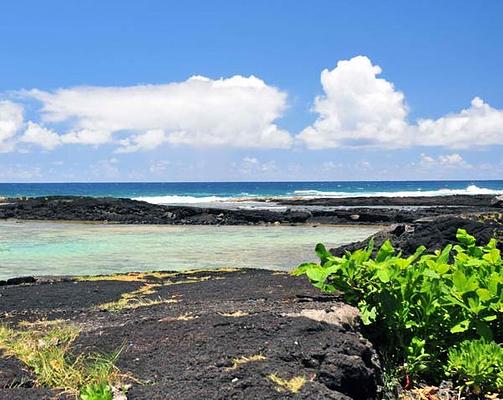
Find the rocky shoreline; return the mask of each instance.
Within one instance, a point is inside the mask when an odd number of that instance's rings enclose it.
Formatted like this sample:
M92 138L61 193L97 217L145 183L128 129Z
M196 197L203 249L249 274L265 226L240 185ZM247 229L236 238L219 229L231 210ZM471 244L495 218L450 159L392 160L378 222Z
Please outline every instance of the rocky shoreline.
M306 280L283 273L260 270L230 270L214 272L133 274L87 280L67 279L40 280L35 284L0 287L0 314L2 322L12 327L46 321L62 320L80 326L81 332L72 349L74 355L90 353L96 351L110 353L125 344L117 365L122 372L131 376L127 399L281 399L285 398L308 399L376 399L379 382L378 368L372 346L359 332L354 309L340 302L337 297L320 295ZM52 390L36 387L32 373L14 359L0 356L0 399L30 399L71 398ZM147 285L156 290L144 296L143 301L163 299L167 301L143 307L124 307L112 310L102 306L118 301L125 293L132 293ZM289 380L301 376L304 382L298 393L291 393L269 378L273 375ZM259 355L260 359L234 366L235 359L252 358Z
M217 271L131 273L124 275L93 277L18 278L0 282L0 322L10 327L32 326L58 320L79 326L80 334L72 346L73 357L98 351L109 353L124 345L117 366L129 379L128 399L303 399L374 399L382 397L381 371L372 346L363 336L355 309L341 302L337 296L322 295L304 279L281 272L261 270L221 270ZM430 198L377 200L378 207L369 199L329 199L322 204L308 205L304 199L286 211L223 209L189 207L161 206L125 199L101 199L74 197L55 197L7 201L0 205L0 218L15 218L23 220L63 220L125 223L218 224L319 223L383 223L389 227L373 236L377 245L388 239L405 254L410 254L421 244L433 251L455 241L456 229L464 228L485 243L492 237L503 239L503 208L493 196L477 196L470 199L451 195L433 206ZM34 375L17 360L0 353L0 399L68 399L73 397L54 390L37 386ZM367 245L368 240L330 250L336 255ZM300 388L294 392L284 383L294 379L301 383Z
M411 223L419 219L450 215L459 215L502 212L503 208L503 198L486 195L458 196L387 198L377 197L337 199L333 198L317 199L274 199L262 200L263 204L286 206L286 209L245 209L239 207L239 203L233 208L158 205L124 198L103 198L64 196L56 196L21 199L4 199L0 204L0 219L39 220L56 220L136 224L225 225L247 225L280 223L293 224L305 223L312 224L376 224Z

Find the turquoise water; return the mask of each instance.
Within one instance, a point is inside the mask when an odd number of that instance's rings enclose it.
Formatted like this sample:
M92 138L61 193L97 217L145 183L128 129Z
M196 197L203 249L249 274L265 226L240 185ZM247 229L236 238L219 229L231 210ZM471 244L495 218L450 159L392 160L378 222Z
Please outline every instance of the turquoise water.
M303 226L228 226L224 227L206 226L113 225L43 222L8 222L0 222L0 279L26 275L61 275L94 274L149 270L178 270L215 267L250 267L288 270L303 262L315 259L313 250L316 243L322 242L329 246L335 246L363 239L376 232L380 227L371 226L321 226L317 227Z

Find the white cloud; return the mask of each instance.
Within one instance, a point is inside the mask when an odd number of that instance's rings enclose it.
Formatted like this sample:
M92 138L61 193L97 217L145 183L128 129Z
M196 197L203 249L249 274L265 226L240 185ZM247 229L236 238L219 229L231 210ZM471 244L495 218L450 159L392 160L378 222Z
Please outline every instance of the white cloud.
M407 107L402 93L395 90L391 83L376 76L381 73L381 68L372 64L368 57L359 56L348 60L339 61L336 68L330 71L326 69L321 73L321 82L325 94L316 98L313 110L320 115L315 123L302 131L298 136L309 148L316 149L331 147L351 147L381 145L389 147L401 147L404 143L403 131L408 128L405 120L407 113Z
M107 143L112 141L112 137L111 132L107 131L100 130L84 129L80 129L82 130L72 131L67 133L61 136L61 143L75 144L98 145Z
M111 133L104 131L88 130L84 129L79 131L74 131L61 135L54 131L45 127L40 124L29 121L23 135L18 138L20 142L35 144L47 150L51 150L63 144L72 144L95 145L104 144L111 141Z
M349 60L339 61L336 68L330 71L325 69L320 76L324 95L316 98L313 110L319 114L315 123L302 131L297 137L311 149L346 147L365 147L404 148L414 146L436 146L450 148L467 148L503 144L503 111L491 107L478 97L472 100L471 107L458 113L447 115L438 119L421 119L414 123L407 122L408 111L403 94L395 89L392 83L377 77L381 72L381 67L372 64L368 57L358 56Z
M20 141L23 142L35 144L47 150L51 150L60 145L61 143L60 137L57 133L31 121L29 121L28 126L23 135L21 136Z
M433 146L441 146L453 148L466 148L474 146L485 146L490 145L503 144L503 110L498 110L491 107L481 99L477 97L472 100L470 108L462 110L460 113L448 115L435 120L425 119L418 121L418 130L419 132L417 144Z
M424 153L420 155L420 160L419 164L423 167L428 167L426 168L435 167L442 167L461 168L465 169L472 168L472 165L466 162L460 154L456 153L441 155L435 158Z
M130 153L138 151L143 151L152 150L156 148L168 140L163 130L150 130L146 132L121 141L121 147L116 150L117 153Z
M95 144L111 140L111 134L124 131L133 133L129 143L120 149L127 152L152 148L165 142L197 146L215 146L273 148L288 148L293 140L287 131L279 129L274 122L281 116L286 107L286 94L253 76L248 77L236 76L226 79L214 80L196 75L185 82L154 85L142 85L126 87L79 87L62 89L52 92L33 90L23 93L27 96L37 99L42 102L42 118L45 123L66 123L71 125L71 130L75 132L103 132L100 136L101 140L94 140ZM83 134L72 133L66 135L66 142L77 141L82 142ZM155 140L150 140L155 135L151 132L158 132ZM161 141L161 131L165 133Z
M259 162L257 158L253 157L244 157L243 159L243 163L251 165L255 165L259 164Z
M256 157L244 157L239 164L234 164L233 167L238 169L239 172L246 175L252 175L258 173L266 174L276 172L278 171L278 167L275 161L273 160L268 161L264 162L259 161Z
M111 143L118 144L116 153L128 153L152 150L164 144L209 147L214 146L248 148L290 148L294 140L289 133L277 127L277 120L282 117L287 105L287 94L253 76L245 77L237 75L230 78L213 80L199 75L178 83L114 87L74 87L50 91L34 90L20 92L27 98L33 98L41 101L41 108L34 122L23 123L23 105L7 101L0 101L0 152L14 151L17 142L29 143L50 150L65 144L101 145ZM321 81L324 93L315 99L313 109L318 115L315 122L300 132L295 138L297 142L310 149L367 147L393 149L413 147L442 147L450 149L462 149L503 144L503 110L494 108L476 96L468 108L436 119L420 119L415 122L408 121L408 109L404 94L396 89L391 82L379 76L383 71L366 56L358 56L348 60L339 61L334 69L321 71ZM28 151L27 146L19 146L17 151ZM250 158L248 169L253 165ZM438 165L442 160L434 159Z
M13 150L15 144L14 137L18 131L23 127L23 107L19 104L14 103L10 101L0 101L0 152L7 152Z

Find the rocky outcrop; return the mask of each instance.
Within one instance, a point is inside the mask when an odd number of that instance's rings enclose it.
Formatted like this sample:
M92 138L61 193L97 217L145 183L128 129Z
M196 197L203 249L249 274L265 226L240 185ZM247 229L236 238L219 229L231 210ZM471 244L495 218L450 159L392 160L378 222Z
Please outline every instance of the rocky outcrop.
M134 224L191 224L214 225L223 224L232 225L282 222L287 223L299 223L306 222L311 216L310 211L290 210L279 212L264 210L243 210L193 207L185 206L168 206L152 204L146 202L120 198L64 197L55 197L15 199L0 205L0 219L14 218L19 219L46 220L92 221Z
M447 217L442 217L430 218L423 220L419 220L410 224L403 224L395 225L377 233L373 238L375 246L379 247L385 240L389 239L395 248L400 251L406 256L414 253L417 248L422 245L426 246L427 251L431 252L442 248L446 245L456 243L456 233L458 229L464 229L469 233L476 237L479 245L485 245L490 239L494 237L498 239L498 246L503 252L503 223L498 220L484 219L479 219L475 217ZM367 246L370 238L364 241L354 243L329 250L335 255L340 256L346 251L352 251Z
M60 196L21 199L11 199L0 203L0 219L7 219L88 221L135 224L241 225L282 223L291 224L300 223L323 224L378 224L411 223L420 218L471 213L492 212L499 209L496 205L490 206L490 198L475 196L470 200L465 197L457 196L435 198L439 203L435 204L431 198L417 198L414 206L410 206L411 198L393 198L317 199L312 201L317 205L309 205L310 200L304 200L291 205L285 210L241 209L238 202L233 208L178 206L157 205L129 199L117 198L103 198ZM404 201L408 205L396 206ZM286 201L278 200L280 204Z
M336 198L325 198L321 197L313 198L297 198L275 199L274 202L284 205L307 205L330 206L349 206L354 207L377 206L420 206L424 207L433 206L453 206L476 207L489 207L494 206L494 199L502 196L486 195L448 195L446 196L413 196L399 197L383 196Z
M492 199L490 204L492 205L490 206L496 207L503 208L503 195L499 195L501 196L497 196Z
M110 277L106 280L78 281L63 280L27 285L0 287L0 317L13 328L21 321L33 321L63 319L82 327L82 333L72 345L74 354L101 352L110 353L123 346L117 366L127 376L134 378L127 394L128 400L161 399L322 399L359 400L374 399L378 397L379 368L375 363L375 353L371 345L359 332L359 326L345 317L356 313L333 296L322 296L302 277L294 277L288 274L262 270L241 270L224 272L203 271L189 274L135 275ZM0 388L0 398L13 400L33 398L34 387L11 388L10 384L27 375L26 386L34 386L34 374L26 375L17 363L8 361L0 356L0 367L4 373L3 385L5 389ZM130 293L149 283L152 293L145 294L144 299L177 299L165 303L110 312L100 311L100 304L116 301L125 293ZM295 378L302 381L296 394L271 377L276 377L287 382ZM322 321L313 318L313 312L327 310L336 315ZM45 398L46 390L38 388L39 398ZM235 359L242 359L242 363L236 366ZM246 361L258 355L257 361Z

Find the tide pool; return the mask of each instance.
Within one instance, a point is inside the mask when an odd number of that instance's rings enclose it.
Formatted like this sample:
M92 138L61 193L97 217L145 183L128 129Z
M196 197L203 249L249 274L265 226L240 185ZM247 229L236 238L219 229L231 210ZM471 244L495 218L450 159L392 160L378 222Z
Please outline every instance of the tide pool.
M1 221L0 226L0 279L30 275L69 275L102 274L133 271L166 270L180 270L217 267L262 268L289 270L303 262L316 260L313 246L322 241L328 248L364 239L380 229L375 226L172 226L148 225L118 225L48 222L27 222Z

